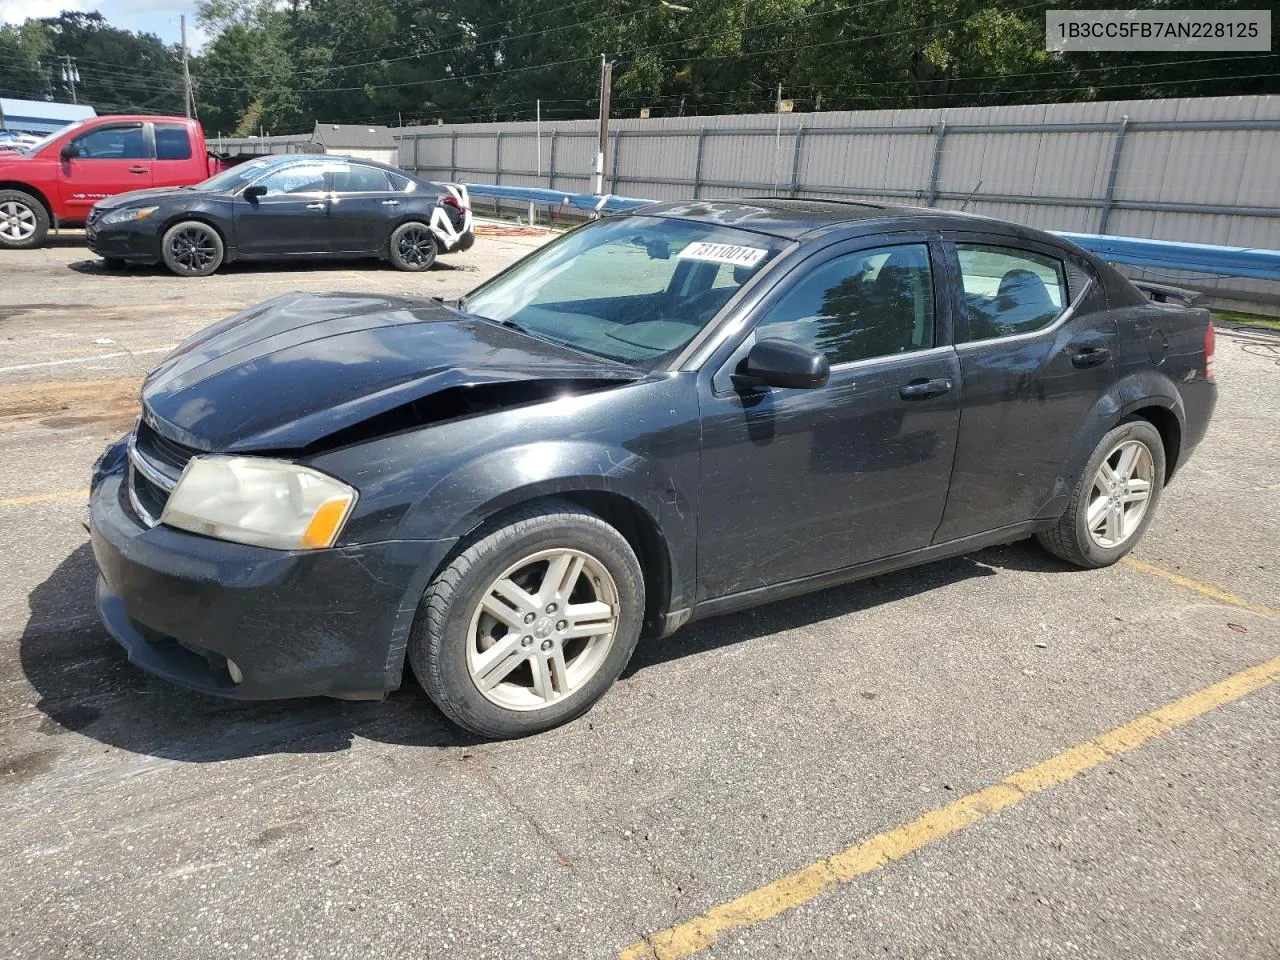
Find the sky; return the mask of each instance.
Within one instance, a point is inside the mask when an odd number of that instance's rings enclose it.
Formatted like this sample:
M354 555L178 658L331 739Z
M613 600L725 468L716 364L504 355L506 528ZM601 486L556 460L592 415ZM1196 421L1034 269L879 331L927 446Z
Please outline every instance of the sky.
M188 42L193 52L198 52L207 39L195 24L195 0L65 0L0 0L0 23L19 23L27 19L55 16L64 10L97 10L114 26L133 31L154 33L167 43L177 43L180 35L179 15L185 13L187 17Z

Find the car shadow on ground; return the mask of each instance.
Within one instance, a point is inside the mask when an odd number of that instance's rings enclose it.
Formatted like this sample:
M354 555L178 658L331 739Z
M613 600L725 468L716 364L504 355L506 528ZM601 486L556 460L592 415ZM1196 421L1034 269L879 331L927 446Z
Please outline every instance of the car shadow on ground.
M29 594L30 615L20 642L21 667L37 695L43 731L72 730L107 745L145 755L188 762L210 762L280 753L321 753L345 750L357 738L408 746L465 747L481 742L446 722L408 672L402 689L382 702L345 702L322 698L255 703L229 701L190 692L149 676L127 662L124 654L97 621L93 594L98 571L87 543L68 556L49 577ZM642 641L624 677L633 676L652 666L867 609L976 577L997 575L997 568L1060 570L1065 567L1032 547L1016 545L862 581L694 624L665 639Z
M265 273L321 273L341 270L398 273L390 264L375 257L346 260L314 260L240 261L221 266L214 276L249 276ZM109 277L164 277L177 281L192 279L176 276L161 264L129 264L119 269L111 269L98 257L67 263L68 269L86 275ZM468 264L454 264L437 260L425 273L454 271L465 272L478 272L478 268Z

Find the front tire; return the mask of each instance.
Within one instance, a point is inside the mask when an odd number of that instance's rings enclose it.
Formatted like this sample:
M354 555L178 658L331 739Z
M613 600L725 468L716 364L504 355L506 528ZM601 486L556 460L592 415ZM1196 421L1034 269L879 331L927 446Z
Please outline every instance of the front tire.
M391 263L399 270L411 272L422 272L428 270L436 259L438 248L435 238L426 224L414 221L402 224L393 231L390 238L388 256Z
M161 244L163 263L173 274L185 277L205 277L215 272L222 263L225 256L225 248L221 237L215 229L201 221L186 221L173 225L164 235Z
M1039 542L1050 553L1078 567L1097 568L1113 564L1133 549L1151 522L1159 502L1166 473L1166 459L1162 438L1153 425L1146 420L1136 419L1119 424L1103 437L1087 464L1066 511L1056 527L1037 535Z
M640 633L646 599L642 569L627 539L598 516L566 502L549 502L515 511L464 549L431 583L421 601L408 649L409 662L425 691L451 721L481 736L502 739L522 737L550 729L581 716L608 690L628 663Z
M11 249L27 249L44 245L50 226L49 215L43 204L33 196L19 190L2 190L0 194L0 248Z

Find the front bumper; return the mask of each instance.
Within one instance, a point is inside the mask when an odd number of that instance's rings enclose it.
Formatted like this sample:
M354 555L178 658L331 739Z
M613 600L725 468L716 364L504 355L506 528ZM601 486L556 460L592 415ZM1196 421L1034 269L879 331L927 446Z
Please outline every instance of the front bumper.
M91 542L99 568L98 607L105 626L136 665L156 675L201 692L237 699L254 700L320 695L375 699L399 687L407 642L418 602L431 574L453 545L453 541L393 541L314 551L278 551L220 541L161 526L147 528L128 507L123 474L115 471L99 477L91 495ZM243 679L236 683L226 661L233 661Z
M146 221L104 226L98 221L91 219L86 226L86 243L91 251L105 258L116 258L138 262L158 262L160 258L160 238Z

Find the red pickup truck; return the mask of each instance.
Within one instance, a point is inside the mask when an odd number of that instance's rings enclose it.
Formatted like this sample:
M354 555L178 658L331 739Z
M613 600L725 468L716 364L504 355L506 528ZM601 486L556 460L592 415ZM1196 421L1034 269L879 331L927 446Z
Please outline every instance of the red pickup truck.
M70 124L22 151L0 153L0 249L32 248L43 244L50 227L83 225L93 204L103 198L139 189L187 185L203 181L222 169L221 160L209 154L201 126L189 118L152 116L99 116Z

